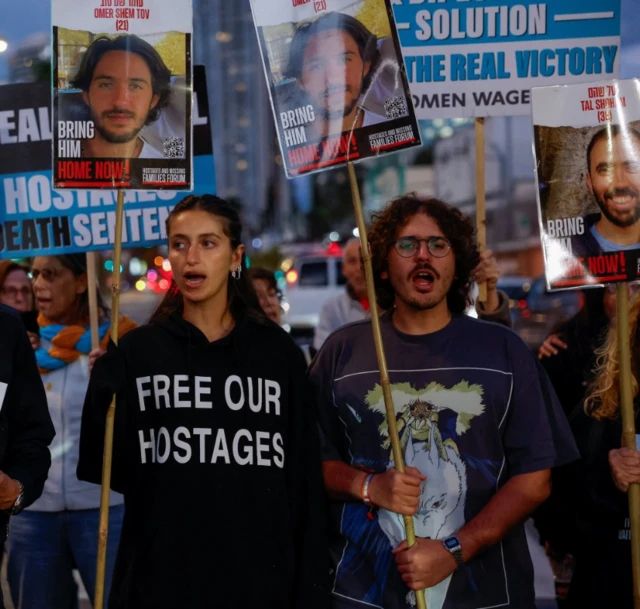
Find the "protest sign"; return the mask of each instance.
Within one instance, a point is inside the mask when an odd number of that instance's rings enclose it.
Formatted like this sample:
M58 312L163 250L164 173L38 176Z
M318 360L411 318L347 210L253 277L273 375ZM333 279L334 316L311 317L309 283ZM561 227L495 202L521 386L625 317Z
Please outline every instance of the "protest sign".
M640 245L640 79L619 81L613 80L576 85L532 89L532 100L540 227L547 282L549 289L569 288L605 283L635 280L639 277Z
M192 0L82 0L53 0L53 188L105 188L190 190L192 186L192 71L191 60Z
M413 108L389 0L322 0L313 2L293 0L251 0L253 12L285 168L288 178L420 144L420 135Z
M417 117L421 119L522 115L530 114L530 88L549 85L570 84L618 77L620 61L620 22L621 0L560 0L535 2L519 0L427 0L392 0Z
M25 257L40 254L54 255L113 248L114 238L115 192L102 190L51 190L51 132L50 109L51 96L48 82L0 86L0 258ZM123 242L126 247L166 244L165 219L175 204L190 192L139 190L126 192ZM193 102L195 194L215 193L215 184L212 145L204 67L195 65Z

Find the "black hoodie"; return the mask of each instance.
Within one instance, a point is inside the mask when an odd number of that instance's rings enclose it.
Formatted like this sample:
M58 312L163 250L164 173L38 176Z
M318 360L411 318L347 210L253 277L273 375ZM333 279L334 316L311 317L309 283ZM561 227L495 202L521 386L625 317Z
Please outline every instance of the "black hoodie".
M29 506L40 497L51 463L49 446L55 434L48 408L46 396L33 351L19 313L13 309L0 305L0 471L23 483L25 496L24 507ZM0 511L0 542L4 540L8 515L5 511Z
M117 390L112 488L125 494L125 515L109 603L110 609L319 609L328 607L328 559L325 535L325 502L314 413L301 352L285 332L271 323L263 325L244 318L226 338L210 343L200 330L177 315L163 323L146 325L129 333L97 362L91 378L83 414L78 478L100 484L105 414L113 392Z
M581 455L581 460L553 470L552 494L548 502L549 513L553 519L546 531L546 537L553 549L562 554L569 553L575 556L575 570L566 604L566 609L633 609L628 495L615 488L608 460L609 451L621 447L622 426L619 420L597 420L585 415L584 407L581 403L573 413L570 421Z

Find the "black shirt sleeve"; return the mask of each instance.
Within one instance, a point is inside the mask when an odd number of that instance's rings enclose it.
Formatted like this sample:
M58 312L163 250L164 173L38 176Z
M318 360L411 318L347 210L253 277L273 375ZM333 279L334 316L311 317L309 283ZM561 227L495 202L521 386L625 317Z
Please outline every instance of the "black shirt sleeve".
M586 369L588 365L585 361L571 336L565 334L560 337L568 343L568 349L559 348L557 354L547 357L543 357L540 362L550 380L564 412L568 416L572 413L575 407L581 403L584 397L586 388L586 379L590 371Z
M116 398L111 485L112 490L121 493L126 493L130 470L127 466L125 437L126 431L126 368L123 355L120 349L111 341L105 354L97 360L92 371L83 409L77 472L78 479L101 485L102 477L103 455L107 413L114 394Z
M546 374L523 343L519 340L513 344L513 387L508 410L503 423L503 439L508 468L511 476L549 469L577 459L578 453L571 431Z
M291 415L288 435L290 440L286 457L290 507L293 521L293 531L296 556L295 609L327 609L329 605L329 557L325 525L327 499L322 476L319 444L316 425L316 411L311 394L311 388L306 373L306 363L299 349L292 347L290 356L293 360L290 383Z
M318 427L320 438L321 455L322 461L345 461L343 446L344 442L338 412L333 400L333 367L335 342L325 343L314 359L309 370L309 375L318 418Z
M578 404L571 416L571 427L580 451L580 460L555 469L552 473L552 490L550 498L539 509L534 518L543 540L548 542L558 553L573 553L592 533L595 527L601 530L610 529L628 514L628 499L626 494L619 491L613 481L607 456L611 449L620 447L622 430L619 421L593 419L584 412L584 404Z
M512 329L512 321L509 306L509 299L505 292L501 291L498 291L499 305L498 309L488 314L484 309L484 304L478 300L476 303L476 309L479 319L499 324Z
M3 348L12 353L11 374L6 391L0 422L7 427L0 431L7 444L1 468L5 473L23 484L25 497L24 506L30 505L40 497L47 477L51 461L48 447L56 434L49 414L46 396L34 353L25 330L21 322L2 312L0 324ZM7 344L10 340L13 344Z

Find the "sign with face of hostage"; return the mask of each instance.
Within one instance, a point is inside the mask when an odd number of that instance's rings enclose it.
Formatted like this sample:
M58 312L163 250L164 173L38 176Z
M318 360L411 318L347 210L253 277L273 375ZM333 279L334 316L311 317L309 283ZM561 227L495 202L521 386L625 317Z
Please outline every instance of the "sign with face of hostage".
M313 2L293 0L251 0L252 7L285 168L288 178L420 144L420 135L413 108L389 0L324 0Z
M540 227L547 282L549 289L574 288L605 283L636 280L640 275L640 80L615 80L576 85L532 89L532 98Z
M0 86L0 259L47 255L58 255L78 252L113 249L116 235L115 226L116 192L107 190L52 190L51 108L51 90L48 81ZM177 202L189 194L216 193L216 188L208 100L204 66L195 65L194 72L193 113L194 135L194 190L190 192L171 190L133 190L126 193L122 237L124 247L166 245L165 220Z
M191 190L193 185L192 150L192 76L191 53L192 15L191 0L125 0L99 0L53 0L53 70L54 86L53 109L53 188L106 188Z

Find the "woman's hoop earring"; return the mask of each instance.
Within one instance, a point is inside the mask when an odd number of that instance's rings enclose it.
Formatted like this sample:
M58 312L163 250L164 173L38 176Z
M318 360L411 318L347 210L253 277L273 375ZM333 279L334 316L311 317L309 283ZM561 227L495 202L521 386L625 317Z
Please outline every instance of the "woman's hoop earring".
M242 270L242 268L239 264L239 266L231 272L232 277L237 280L240 279Z

